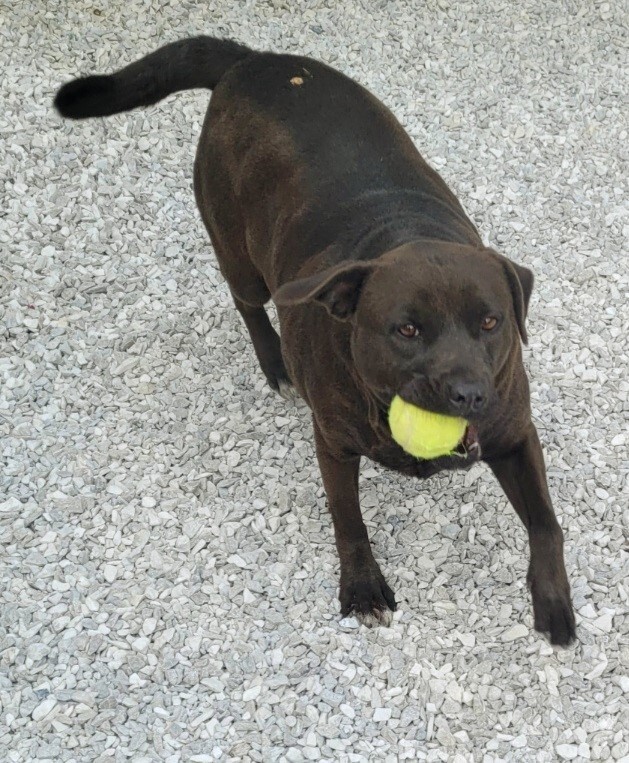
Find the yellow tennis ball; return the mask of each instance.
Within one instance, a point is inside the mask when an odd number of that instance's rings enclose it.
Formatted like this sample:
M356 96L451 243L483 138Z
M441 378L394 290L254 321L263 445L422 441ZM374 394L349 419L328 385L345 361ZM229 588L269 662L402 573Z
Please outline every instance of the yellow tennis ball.
M467 423L463 418L442 415L422 409L403 400L399 396L395 396L391 403L388 420L393 438L405 451L418 458L429 460L444 455L451 454L464 437Z

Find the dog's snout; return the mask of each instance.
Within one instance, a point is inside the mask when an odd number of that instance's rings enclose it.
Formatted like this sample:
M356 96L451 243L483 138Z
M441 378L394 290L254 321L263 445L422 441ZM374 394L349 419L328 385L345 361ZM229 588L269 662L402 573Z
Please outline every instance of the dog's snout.
M479 382L472 382L460 379L456 379L448 382L448 397L450 402L459 413L463 415L476 414L480 413L486 406L488 395L485 386Z

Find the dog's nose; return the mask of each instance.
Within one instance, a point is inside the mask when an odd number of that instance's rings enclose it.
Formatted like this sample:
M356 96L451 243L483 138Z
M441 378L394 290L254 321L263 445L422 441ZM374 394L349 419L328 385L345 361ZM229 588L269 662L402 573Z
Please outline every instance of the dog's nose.
M448 386L449 400L460 414L480 413L485 407L487 400L487 394L483 384L472 382L458 380L450 382Z

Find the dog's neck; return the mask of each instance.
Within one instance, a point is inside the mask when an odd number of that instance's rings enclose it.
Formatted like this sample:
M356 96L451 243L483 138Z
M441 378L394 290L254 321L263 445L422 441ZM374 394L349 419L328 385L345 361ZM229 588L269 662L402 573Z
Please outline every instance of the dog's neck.
M385 252L412 241L429 240L451 241L455 243L483 246L477 230L459 205L438 195L433 195L428 192L402 189L372 192L350 201L326 215L308 234L308 250L314 252L328 251L324 259L327 266L343 260L368 260L379 256Z

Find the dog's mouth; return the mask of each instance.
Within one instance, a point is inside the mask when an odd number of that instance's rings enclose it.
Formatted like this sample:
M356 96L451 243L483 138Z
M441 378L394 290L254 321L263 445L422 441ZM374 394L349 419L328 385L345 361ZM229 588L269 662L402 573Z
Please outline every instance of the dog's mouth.
M461 441L454 452L458 455L465 457L471 460L479 460L481 456L481 447L477 428L473 423L468 423L466 430Z
M463 435L457 446L451 452L450 456L455 456L470 462L481 460L482 452L478 428L474 423L468 421ZM426 403L422 397L422 403L414 402L417 398L412 387L407 393L407 389L403 388L398 394L402 399L412 405L439 413L443 416L453 416L452 412L445 410L437 404ZM383 411L389 411L393 395L391 393L383 394L380 398Z

